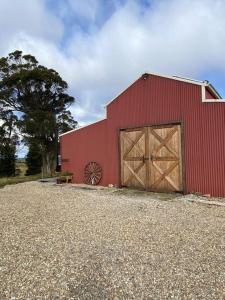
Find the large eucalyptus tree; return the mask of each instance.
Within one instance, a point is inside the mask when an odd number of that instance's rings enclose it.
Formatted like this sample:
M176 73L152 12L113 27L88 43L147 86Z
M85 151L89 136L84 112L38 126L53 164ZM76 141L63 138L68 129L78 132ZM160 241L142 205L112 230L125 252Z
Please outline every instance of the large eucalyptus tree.
M75 101L73 97L68 94L68 85L55 70L47 68L39 64L35 57L31 55L25 55L20 51L16 51L0 59L0 109L9 111L14 115L18 116L18 126L25 140L28 145L34 142L39 144L41 149L43 169L45 173L53 173L55 169L56 163L58 135L63 132L75 128L77 123L73 118L68 108Z

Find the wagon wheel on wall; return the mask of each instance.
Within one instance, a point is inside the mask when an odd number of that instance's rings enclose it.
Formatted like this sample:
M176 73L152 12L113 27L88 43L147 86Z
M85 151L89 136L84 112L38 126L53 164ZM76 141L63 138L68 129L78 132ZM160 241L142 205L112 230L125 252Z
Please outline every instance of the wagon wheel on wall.
M94 162L89 162L85 167L84 171L84 175L85 183L93 185L97 185L100 181L102 177L102 169L100 165L98 163Z

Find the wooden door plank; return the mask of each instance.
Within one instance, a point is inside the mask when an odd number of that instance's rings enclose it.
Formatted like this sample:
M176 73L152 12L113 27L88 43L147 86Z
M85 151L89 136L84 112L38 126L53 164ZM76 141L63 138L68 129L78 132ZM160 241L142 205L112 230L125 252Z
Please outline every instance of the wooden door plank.
M131 129L121 131L120 137L121 145L121 179L122 185L126 185L138 187L138 183L143 188L161 191L167 190L168 192L175 191L182 191L182 179L181 138L181 130L180 125L175 125L145 127L133 130Z
M150 176L149 183L150 189L159 191L163 190L174 191L182 191L181 176L181 160L181 149L180 151L181 144L180 129L180 125L173 125L171 126L157 126L149 129L149 136L153 136L150 140L151 145L150 158ZM171 155L169 155L164 151L160 151L164 146ZM158 179L157 171L161 175ZM159 130L159 133L155 132L154 129ZM174 168L176 170L173 172Z
M145 130L145 163L146 173L145 188L148 189L149 189L149 177L150 171L149 162L150 164L149 159L149 136L148 129L147 127L143 130Z
M126 180L125 185L129 183L129 182L132 178L136 178L143 187L145 187L145 184L138 175L137 173L138 173L141 168L145 165L145 163L141 163L137 168L133 170L126 161L124 162L126 166L130 171L132 173L128 179Z
M179 161L179 158L177 157L168 157L164 156L160 157L156 156L154 156L150 158L152 159L150 160L155 161Z
M176 190L179 191L179 187L171 180L169 176L168 176L179 163L180 162L175 162L171 167L164 172L156 165L158 164L153 163L153 165L158 171L161 175L159 179L152 184L151 188L157 187L157 184L158 186L160 182L164 179L166 179L171 186Z
M145 188L145 178L146 176L142 169L145 165L145 135L144 137L145 132L143 128L141 130L125 131L121 131L121 170L122 168L121 175L121 181L123 186L133 186L138 187Z
M123 186L124 182L124 172L123 161L124 145L124 133L122 130L120 133L120 165L121 179L121 183Z
M179 176L180 174L179 182L180 190L182 191L184 187L183 186L183 168L182 161L183 163L182 154L183 154L182 151L182 139L181 130L181 126L178 126L178 130L179 146L179 168L180 172Z
M145 159L144 154L143 156L129 157L128 157L124 160L128 162L129 161L144 161Z
M166 147L168 151L172 153L175 157L177 157L177 153L172 150L167 144L167 143L170 139L177 131L177 129L174 129L170 131L170 132L165 139L161 138L152 128L151 131L151 132L160 143L161 143L158 148L156 148L154 153L152 153L152 156L159 151L162 147Z
M126 151L123 156L123 159L126 159L127 156L135 146L141 138L143 135L143 131L135 138L134 142L133 140L130 146ZM124 134L125 138L128 138L126 134L125 135Z

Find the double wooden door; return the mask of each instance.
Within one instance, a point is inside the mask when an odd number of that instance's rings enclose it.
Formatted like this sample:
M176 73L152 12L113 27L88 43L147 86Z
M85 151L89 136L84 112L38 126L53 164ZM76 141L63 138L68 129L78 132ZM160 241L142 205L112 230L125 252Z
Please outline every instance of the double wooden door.
M121 182L122 186L133 187L145 189L152 191L164 192L183 191L182 180L182 168L181 145L181 125L165 125L163 126L155 126L123 130L120 133L121 161Z

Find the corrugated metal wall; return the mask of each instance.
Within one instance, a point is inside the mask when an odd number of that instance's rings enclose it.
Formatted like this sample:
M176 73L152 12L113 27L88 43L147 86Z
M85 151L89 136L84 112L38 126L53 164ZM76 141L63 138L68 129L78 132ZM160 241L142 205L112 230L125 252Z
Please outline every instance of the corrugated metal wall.
M225 121L224 117L225 109L225 104L221 103L201 103L201 87L197 85L169 79L153 75L151 75L145 80L141 78L138 80L107 107L107 122L100 123L105 129L101 128L100 135L94 123L93 129L83 129L80 133L65 135L62 139L62 148L68 156L72 155L77 156L76 161L81 159L83 163L91 159L96 160L99 156L99 151L104 158L101 162L104 170L104 179L102 184L114 184L119 185L120 181L119 168L119 155L118 134L120 128L133 127L175 122L180 121L183 126L183 138L184 158L183 156L185 175L185 192L199 192L219 196L225 196ZM74 153L65 149L73 144ZM98 137L99 146L95 146L94 140ZM75 172L81 172L80 168ZM71 142L64 142L69 139ZM72 167L68 164L68 168Z
M87 163L91 161L95 161L101 165L103 169L103 176L100 184L107 185L107 180L106 173L107 169L106 165L107 153L106 144L107 124L107 120L103 120L73 132L69 134L63 135L60 139L61 150L62 164L62 171L69 171L74 173L74 182L79 183L84 183L84 169ZM65 163L64 160L69 160Z

